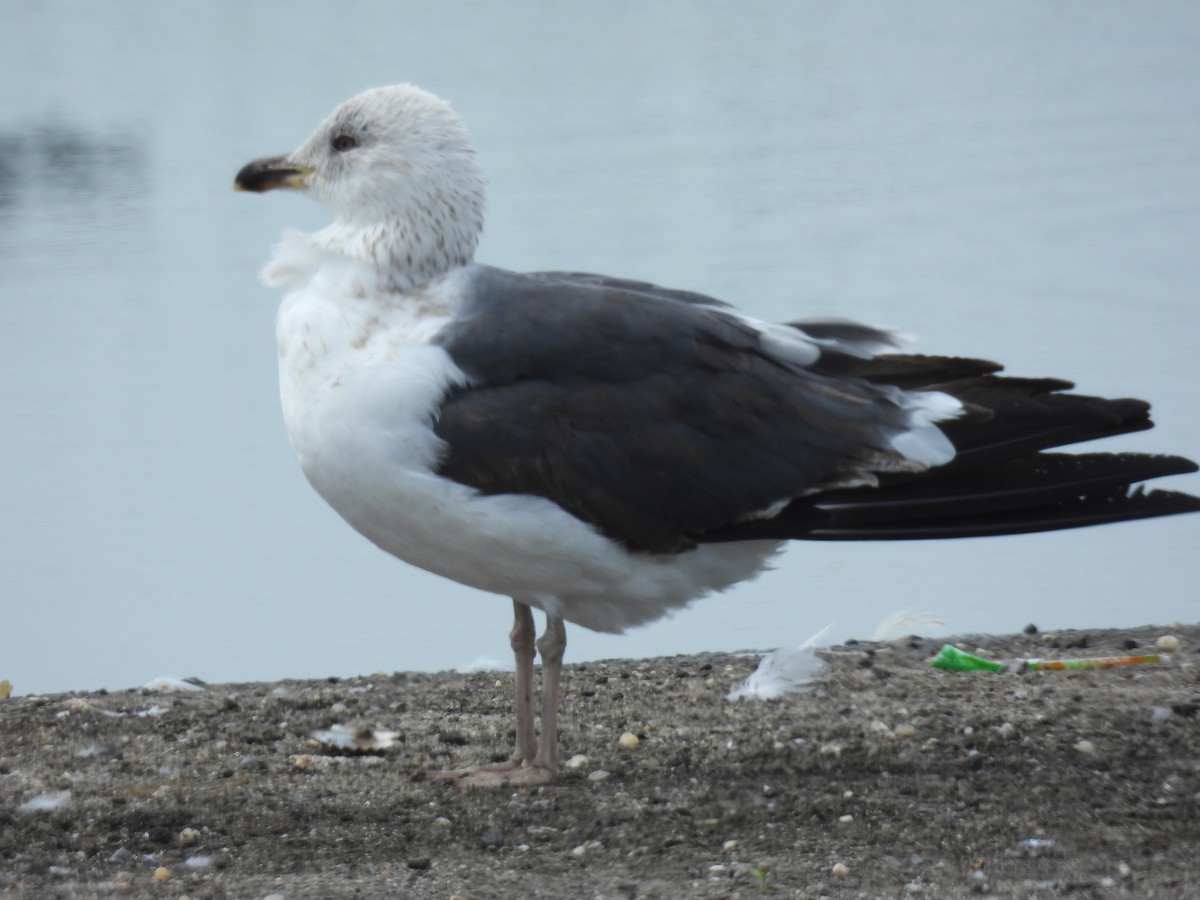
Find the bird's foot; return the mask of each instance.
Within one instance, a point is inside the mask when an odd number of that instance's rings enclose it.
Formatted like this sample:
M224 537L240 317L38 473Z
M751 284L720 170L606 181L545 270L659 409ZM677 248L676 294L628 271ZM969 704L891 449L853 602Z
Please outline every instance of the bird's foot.
M549 767L535 764L518 758L501 763L475 766L456 770L431 771L425 774L428 780L441 781L452 784L462 789L520 787L536 786L550 783L556 776L557 772Z

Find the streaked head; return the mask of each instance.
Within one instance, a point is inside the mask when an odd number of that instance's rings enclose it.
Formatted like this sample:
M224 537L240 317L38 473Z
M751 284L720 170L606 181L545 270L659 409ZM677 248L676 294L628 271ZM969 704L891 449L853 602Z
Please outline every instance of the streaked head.
M362 228L393 225L419 243L430 241L448 248L454 265L470 260L482 228L484 201L484 181L463 122L447 102L415 86L404 84L368 90L340 104L294 153L252 161L237 174L233 187L238 190L262 192L274 189L300 189L331 209L340 225Z

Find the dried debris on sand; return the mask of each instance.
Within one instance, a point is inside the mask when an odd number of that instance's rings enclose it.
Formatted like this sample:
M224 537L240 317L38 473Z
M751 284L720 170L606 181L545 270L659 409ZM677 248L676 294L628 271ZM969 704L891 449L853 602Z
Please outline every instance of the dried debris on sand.
M993 657L1110 655L1153 646L1168 633L1180 642L1170 663L1121 669L1005 674L936 671L926 664L942 641L845 644L830 654L824 680L812 690L768 702L728 702L725 695L754 668L758 657L723 654L569 665L565 679L561 780L543 789L468 793L424 781L422 772L504 757L511 745L511 674L403 674L271 684L211 685L194 692L127 691L11 698L0 702L0 891L31 896L287 897L640 898L1072 896L1200 897L1200 626L961 638L963 648ZM312 737L336 724L351 730L349 749Z

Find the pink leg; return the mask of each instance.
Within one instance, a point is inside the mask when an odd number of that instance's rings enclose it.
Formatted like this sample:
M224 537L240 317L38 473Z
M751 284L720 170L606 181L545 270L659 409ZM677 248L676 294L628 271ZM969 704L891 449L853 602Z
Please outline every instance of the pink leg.
M510 636L510 642L515 658L516 682L516 744L513 760L519 763L533 761L537 750L535 728L533 717L533 694L535 641L535 627L531 607L514 599L514 623Z
M542 713L542 733L540 747L533 763L534 769L544 769L552 776L557 774L559 762L557 739L557 722L560 700L560 689L562 662L566 644L565 626L561 616L548 614L545 632L537 642L537 648L542 657L543 669Z
M541 785L550 782L558 773L557 722L563 653L566 645L565 626L561 617L548 615L546 630L535 644L543 659L542 731L541 745L537 746L532 711L534 628L532 612L528 606L514 599L514 624L510 637L516 660L516 715L517 723L516 748L513 758L504 763L428 773L430 779L452 782L463 788Z

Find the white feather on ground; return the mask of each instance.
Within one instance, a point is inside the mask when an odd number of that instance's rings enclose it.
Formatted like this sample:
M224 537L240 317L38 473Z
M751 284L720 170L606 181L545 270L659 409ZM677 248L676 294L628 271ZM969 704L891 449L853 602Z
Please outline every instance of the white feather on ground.
M755 671L743 682L732 689L727 696L726 700L753 699L766 700L777 699L787 693L805 689L815 681L824 661L815 653L834 624L830 623L798 646L793 648L779 648L764 656Z
M817 652L834 623L829 624L795 648L779 648L764 656L756 669L745 681L731 689L726 700L752 699L767 700L776 699L786 694L807 689L819 680L819 672L824 663ZM881 619L872 633L871 641L884 642L915 633L918 628L940 630L945 629L945 623L929 612L913 612L905 608Z

